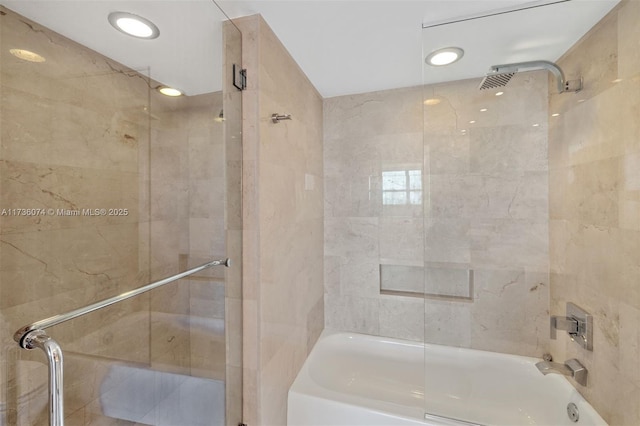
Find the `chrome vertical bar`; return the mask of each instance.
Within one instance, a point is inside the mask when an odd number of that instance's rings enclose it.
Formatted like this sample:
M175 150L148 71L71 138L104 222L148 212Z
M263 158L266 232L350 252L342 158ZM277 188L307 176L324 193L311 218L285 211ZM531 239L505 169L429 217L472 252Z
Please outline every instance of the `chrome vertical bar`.
M63 354L61 349L57 342L41 330L35 330L28 333L21 342L21 346L26 349L33 349L38 348L42 350L47 357L48 362L49 382L49 426L64 426L64 405L63 382Z

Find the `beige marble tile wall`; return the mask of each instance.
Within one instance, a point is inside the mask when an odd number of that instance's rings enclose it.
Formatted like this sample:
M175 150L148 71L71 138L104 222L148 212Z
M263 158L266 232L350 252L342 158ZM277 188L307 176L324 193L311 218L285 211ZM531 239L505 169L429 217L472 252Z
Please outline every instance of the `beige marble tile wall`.
M149 278L139 264L139 149L148 143L148 119L143 109L148 99L148 79L3 8L0 12L1 97L0 156L0 207L9 213L0 216L0 314L3 323L0 347L0 397L0 417L5 424L42 424L46 416L46 373L41 354L19 350L12 338L12 332L21 325L107 297ZM149 314L142 312L137 321L142 327L134 328L129 336L120 336L120 345L108 330L97 332L106 323L115 323L146 306L143 299L100 312L79 321L51 329L61 344L83 346L78 340L83 336L97 345L83 345L87 353L136 361L148 360L148 355L130 342L148 339ZM67 398L68 415L87 404L93 382L70 365L66 379L70 389ZM99 208L128 209L125 216L87 216L77 211ZM31 62L20 59L9 53L14 48L27 49L43 56L44 62ZM21 216L12 214L11 209L45 208L45 215Z
M201 95L168 98L154 91L151 100L151 111L153 115L150 154L149 197L150 201L150 256L152 281L201 264L212 258L225 257L224 202L225 179L223 122L215 119L222 109L222 92ZM151 326L151 359L153 368L184 374L200 373L207 377L224 379L224 270L215 269L176 284L151 292L152 321ZM209 335L208 343L198 344L205 335ZM215 329L215 335L209 333Z
M640 1L624 1L585 35L559 62L570 78L580 76L584 77L584 90L572 96L551 96L550 111L561 115L551 119L549 147L550 179L551 314L564 315L567 300L575 303L594 315L594 350L589 353L568 339L565 332L558 332L558 340L552 341L552 354L559 362L576 357L589 369L589 381L587 387L573 383L610 425L640 425L640 250L640 50Z
M474 80L325 99L325 243L326 327L331 328L503 352L539 356L548 346L548 322L547 78L545 73L527 73L516 76L502 96L478 91L479 81ZM423 264L426 268L428 292L448 297L410 297L400 294L380 294L380 272L397 280L399 288L416 279L419 290L423 289Z
M325 222L325 324L328 328L423 340L423 302L421 298L380 295L380 264L403 265L422 265L423 253L423 206L421 200L414 204L383 204L383 173L394 172L423 171L422 92L419 87L324 99L324 112Z
M262 18L257 15L236 21L243 34L243 66L247 68L249 84L243 98L244 127L243 131L244 273L243 283L244 303L244 420L247 424L272 425L286 425L286 401L288 389L323 327L323 212L322 99ZM292 120L275 124L271 122L271 113L292 113Z

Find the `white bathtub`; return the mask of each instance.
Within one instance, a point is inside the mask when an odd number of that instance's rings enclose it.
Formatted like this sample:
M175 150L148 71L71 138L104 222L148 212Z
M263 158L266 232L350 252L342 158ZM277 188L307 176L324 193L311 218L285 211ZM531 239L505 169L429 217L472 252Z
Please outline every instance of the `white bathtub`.
M568 426L597 426L607 424L562 375L552 374L545 376L534 366L539 359L406 341L351 333L333 333L325 331L307 359L289 391L288 400L288 426L342 426L423 425L446 426L474 424L514 426L529 425ZM569 403L574 403L580 412L577 424L570 420L566 410Z

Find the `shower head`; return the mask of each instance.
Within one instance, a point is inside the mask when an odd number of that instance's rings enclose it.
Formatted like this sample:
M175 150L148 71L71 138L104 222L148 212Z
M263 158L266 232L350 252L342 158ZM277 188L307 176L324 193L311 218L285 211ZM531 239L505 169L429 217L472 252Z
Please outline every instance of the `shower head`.
M518 71L527 70L546 69L553 73L556 78L559 93L572 92L576 92L582 89L582 79L565 81L564 74L560 67L553 62L539 60L541 61L534 61L492 66L490 72L486 74L481 83L479 89L481 90L502 87L506 86L509 81Z
M517 71L515 72L509 72L497 73L499 72L488 73L483 79L479 88L480 90L497 88L506 86L512 77L513 77Z

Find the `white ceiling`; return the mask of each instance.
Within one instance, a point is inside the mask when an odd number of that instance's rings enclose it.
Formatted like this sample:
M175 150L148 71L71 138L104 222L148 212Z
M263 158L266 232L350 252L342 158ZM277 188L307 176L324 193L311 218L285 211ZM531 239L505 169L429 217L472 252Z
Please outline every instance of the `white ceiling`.
M328 97L452 80L484 76L490 65L541 59L555 61L620 0L573 0L556 3L552 0L356 0L217 0L218 5L232 18L258 13L262 15L322 95ZM219 26L224 16L210 0L82 0L3 0L7 7L134 69L150 68L151 77L163 83L183 89L189 95L219 90L221 55L211 54L221 43ZM107 22L107 13L119 10L132 12L153 20L162 32L157 40L137 40L115 31ZM440 68L424 66L423 58L433 49L457 45L465 50L464 58L452 66ZM424 28L423 24L429 25L519 8L526 10Z
M221 23L227 18L211 0L0 0L3 5L77 42L144 74L149 73L153 79L163 84L181 89L187 96L221 90L222 46ZM147 40L134 38L115 30L108 21L108 14L115 11L126 11L149 19L159 27L160 35L157 39Z

